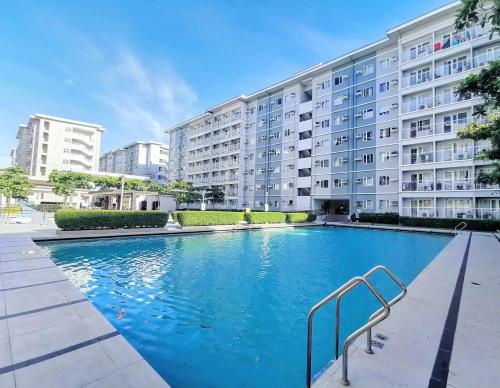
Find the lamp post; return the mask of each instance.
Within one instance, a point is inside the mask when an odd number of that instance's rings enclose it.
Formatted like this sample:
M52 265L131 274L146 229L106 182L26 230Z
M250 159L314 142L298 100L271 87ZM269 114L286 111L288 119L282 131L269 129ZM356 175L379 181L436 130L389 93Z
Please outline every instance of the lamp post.
M203 189L201 193L202 197L202 201L200 206L200 210L203 211L207 210L206 209L205 197L206 191L204 190Z
M268 198L269 194L268 190L266 190L265 194L265 198L264 211L267 212L268 212L269 208Z
M123 208L123 204L124 188L124 176L121 176L121 187L120 204L119 209L122 210Z

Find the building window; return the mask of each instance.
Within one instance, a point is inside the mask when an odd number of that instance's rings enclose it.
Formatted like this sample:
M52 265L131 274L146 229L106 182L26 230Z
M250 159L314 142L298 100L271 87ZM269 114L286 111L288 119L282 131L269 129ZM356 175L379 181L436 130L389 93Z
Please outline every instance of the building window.
M379 200L379 209L384 210L389 209L390 205L390 201L388 200Z
M369 187L373 186L373 177L363 177L362 180L362 185L365 187Z
M380 176L379 179L379 185L381 186L385 186L390 184L390 180L389 176Z
M348 183L347 182L346 180L336 178L333 182L334 182L334 187L339 188L343 187L343 186Z
M385 115L390 113L390 109L389 105L384 105L379 107L379 114L380 116Z
M390 82L386 81L388 82L384 82L380 83L379 88L379 90L381 93L389 91L390 87Z
M373 87L368 87L364 89L363 90L363 96L366 97L373 95Z
M366 164L373 163L373 154L364 154L362 160L364 164Z
M373 64L370 64L363 67L363 75L365 76L373 73L374 72L374 68Z
M367 132L363 132L362 136L362 140L365 141L369 141L373 139L373 131L365 131Z
M338 137L334 139L335 145L340 145L348 141L347 136L341 136L343 137Z
M325 168L329 167L329 159L323 159L325 160L320 160L316 161L316 166L323 168Z
M341 85L343 82L343 76L338 76L334 78L334 85Z
M363 110L362 114L363 119L366 119L373 118L374 114L374 110L372 109L365 109L367 110Z
M344 158L342 157L334 157L333 162L333 163L335 167L339 167L343 165Z
M335 106L340 105L342 104L344 100L343 96L338 96L333 99L333 105Z
M329 184L329 181L327 180L323 180L319 181L319 184L321 188L328 188Z
M390 127L386 128L380 129L379 133L379 137L382 138L387 138L391 136L391 128Z
M373 201L371 200L362 200L357 202L358 206L359 206L363 209L372 209L373 207Z
M386 162L390 161L390 153L388 152L381 152L380 154L380 158L382 162Z
M385 59L380 60L380 68L383 69L388 69L390 66L390 60L389 58L385 58Z
M321 123L321 127L324 128L329 128L330 124L329 123L329 119L325 119L327 120L322 120Z

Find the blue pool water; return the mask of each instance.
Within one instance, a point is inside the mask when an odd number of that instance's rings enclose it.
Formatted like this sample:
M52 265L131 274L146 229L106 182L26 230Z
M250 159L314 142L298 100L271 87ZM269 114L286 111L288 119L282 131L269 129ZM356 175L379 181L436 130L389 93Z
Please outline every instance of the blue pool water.
M173 387L302 387L305 382L306 322L308 312L313 305L350 278L364 273L376 264L385 264L407 283L411 282L451 239L447 236L342 228L299 228L225 233L127 238L45 243L55 261L81 290ZM343 338L364 322L378 306L373 297L361 287L343 300L341 330ZM334 310L330 308L318 313L315 323L314 372L319 371L333 355ZM397 289L381 274L373 279L388 298L397 294Z

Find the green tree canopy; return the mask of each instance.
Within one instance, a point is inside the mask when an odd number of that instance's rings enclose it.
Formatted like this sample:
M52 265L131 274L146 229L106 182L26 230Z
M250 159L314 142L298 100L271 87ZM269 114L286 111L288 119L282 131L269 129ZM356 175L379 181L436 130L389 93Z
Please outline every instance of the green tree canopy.
M28 178L28 170L18 167L9 167L0 170L0 193L6 197L8 201L12 198L21 199L26 199L30 193L33 185Z
M97 176L92 176L92 181L96 187L97 188L102 190L117 189L121 187L121 178L119 177Z
M473 122L458 133L459 138L477 140L491 140L491 149L480 154L477 158L493 161L493 171L485 173L481 173L476 180L481 183L500 184L500 60L496 59L489 62L488 66L480 71L479 74L471 74L462 81L457 91L457 95L464 96L476 95L482 98L482 103L476 106L475 116L484 116L483 122ZM462 0L462 6L455 21L455 26L458 31L476 24L485 26L488 21L491 25L490 37L500 33L500 0L489 1L477 0ZM487 9L490 5L492 9Z
M49 175L49 181L53 186L53 191L56 195L60 195L64 196L64 201L66 204L67 197L74 194L77 189L91 189L92 176L88 174L80 172L69 171L65 171L53 170Z
M172 195L176 203L176 207L179 207L180 204L185 203L187 204L195 202L195 201L200 195L195 193L192 184L181 180L178 180L171 182L167 185L166 189L166 193Z
M225 193L220 187L214 186L216 187L212 187L207 190L207 199L211 201L213 204L218 203L223 203L225 198Z

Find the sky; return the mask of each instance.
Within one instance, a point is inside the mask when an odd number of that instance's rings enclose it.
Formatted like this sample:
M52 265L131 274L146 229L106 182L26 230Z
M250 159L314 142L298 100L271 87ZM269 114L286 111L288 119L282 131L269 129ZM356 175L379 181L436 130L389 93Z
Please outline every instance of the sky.
M137 140L158 140L169 142L164 130L224 100L242 94L247 94L281 80L302 69L334 58L383 37L388 29L450 2L439 0L402 1L388 0L360 0L356 1L324 0L207 1L127 0L45 1L1 0L0 5L0 168L10 164L9 151L16 146L16 132L19 124L25 124L31 114L40 113L100 124L107 129L102 138L101 153Z

